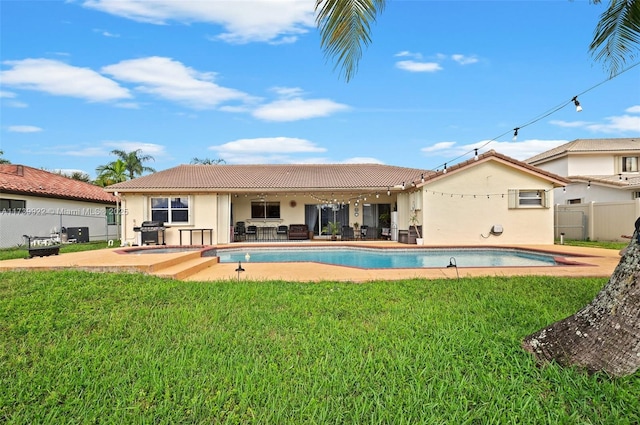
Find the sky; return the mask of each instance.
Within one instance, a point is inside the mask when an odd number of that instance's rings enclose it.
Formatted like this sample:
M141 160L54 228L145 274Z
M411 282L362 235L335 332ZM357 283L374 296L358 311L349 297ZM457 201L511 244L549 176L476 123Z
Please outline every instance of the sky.
M221 160L228 164L293 163L375 163L434 170L471 158L476 147L480 153L492 149L521 161L574 139L640 137L640 67L628 60L628 70L614 77L587 51L605 4L595 5L585 0L512 1L390 1L371 29L371 44L365 48L356 75L347 83L333 61L322 52L314 15L315 0L199 0L70 0L66 1L0 0L0 148L11 162L49 170L82 171L95 178L95 168L115 160L112 150L139 150L155 159L147 164L158 171L191 162L195 158ZM583 109L578 113L571 99L576 95ZM514 142L513 129L520 128Z

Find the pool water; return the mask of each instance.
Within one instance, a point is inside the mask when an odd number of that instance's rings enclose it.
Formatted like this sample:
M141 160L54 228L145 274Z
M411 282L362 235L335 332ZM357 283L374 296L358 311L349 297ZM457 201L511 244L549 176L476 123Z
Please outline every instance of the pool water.
M337 265L371 269L382 268L406 268L445 267L452 262L459 267L512 267L535 266L553 266L557 264L553 256L554 255L514 249L478 249L474 248L464 249L435 249L385 250L350 248L340 248L336 249L326 248L269 248L265 249L254 248L219 250L209 255L217 255L221 263L253 262L259 263L296 262L316 262Z

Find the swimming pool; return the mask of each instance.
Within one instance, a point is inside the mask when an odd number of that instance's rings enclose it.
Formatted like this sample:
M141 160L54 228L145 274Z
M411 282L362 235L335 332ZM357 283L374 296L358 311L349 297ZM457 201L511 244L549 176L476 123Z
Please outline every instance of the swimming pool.
M558 264L553 254L549 254L518 249L496 248L474 248L440 249L431 248L419 249L397 249L389 250L366 248L305 248L298 247L294 248L246 248L211 250L202 256L218 255L220 263L252 262L257 263L301 262L314 262L370 269L383 268L408 268L445 267L452 262L459 267L513 267L554 266Z

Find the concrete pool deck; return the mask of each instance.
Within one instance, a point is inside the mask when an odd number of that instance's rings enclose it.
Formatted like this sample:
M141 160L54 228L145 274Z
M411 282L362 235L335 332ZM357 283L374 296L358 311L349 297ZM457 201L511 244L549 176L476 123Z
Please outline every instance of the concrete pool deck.
M0 271L21 270L60 270L73 269L103 272L137 272L183 280L194 281L238 280L237 263L218 263L216 257L200 257L199 251L155 254L121 254L122 248L61 254L54 256L0 261ZM408 269L364 269L307 262L293 263L255 263L242 261L244 271L240 273L240 280L253 281L278 280L307 282L330 281L363 282L375 280L394 280L416 278L432 279L457 277L456 269L448 267ZM545 267L483 267L467 268L460 264L457 271L460 277L493 276L525 276L610 277L620 260L619 250L578 247L563 245L514 245L509 246L493 246L485 248L516 248L551 253L573 264ZM207 248L217 248L323 246L360 246L393 249L439 248L478 248L470 246L416 246L387 241L355 242L310 241L305 243L237 243Z

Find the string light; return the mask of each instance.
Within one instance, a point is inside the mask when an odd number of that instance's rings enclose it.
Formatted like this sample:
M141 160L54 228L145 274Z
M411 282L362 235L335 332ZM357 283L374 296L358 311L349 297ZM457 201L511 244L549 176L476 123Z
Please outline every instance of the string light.
M424 173L422 173L421 176L421 182L423 183L425 182Z
M577 98L577 96L574 96L572 99L573 102L576 107L576 112L581 112L583 109L580 104L580 103Z
M447 172L447 163L444 164L443 174L446 174Z
M390 187L388 187L387 190L387 196L390 196L391 194Z
M478 148L475 148L474 159L476 162L478 159Z
M588 181L587 189L590 189L591 187L591 183L592 182Z
M513 141L516 141L516 137L518 134L518 130L532 125L557 112L572 103L575 105L577 113L583 110L578 99L578 97L591 91L609 81L623 74L640 65L640 61L622 70L613 76L605 79L572 97L569 101L565 101L525 123L513 129L488 140L480 146L472 150L475 152L493 142L498 140L513 131ZM471 151L469 151L447 162L453 162L471 153Z

